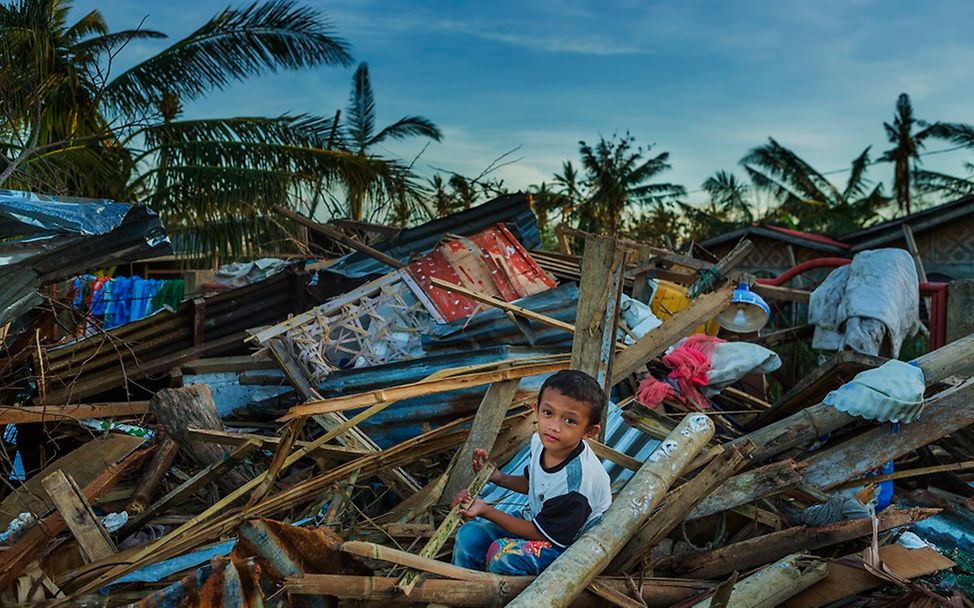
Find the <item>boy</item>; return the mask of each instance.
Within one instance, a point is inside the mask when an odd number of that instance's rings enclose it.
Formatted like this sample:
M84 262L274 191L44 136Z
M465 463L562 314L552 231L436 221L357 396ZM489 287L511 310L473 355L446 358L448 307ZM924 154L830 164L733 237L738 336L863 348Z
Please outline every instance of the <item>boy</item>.
M605 393L592 377L580 371L566 370L552 375L542 385L535 408L537 416L537 430L531 441L530 460L522 475L508 475L496 470L489 480L497 485L528 496L528 506L520 517L506 513L488 505L481 499L473 499L465 488L456 495L453 503L471 503L460 513L469 521L458 530L452 563L464 567L508 575L538 574L554 561L580 533L595 524L611 503L610 479L602 464L583 438L592 438L599 433L602 407L605 400ZM473 469L478 472L488 459L486 450L475 450L473 457Z

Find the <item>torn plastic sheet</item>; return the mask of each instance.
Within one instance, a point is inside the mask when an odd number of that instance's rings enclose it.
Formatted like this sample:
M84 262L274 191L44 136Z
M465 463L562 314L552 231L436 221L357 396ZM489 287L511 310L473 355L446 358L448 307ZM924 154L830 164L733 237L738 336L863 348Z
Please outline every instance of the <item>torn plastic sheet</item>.
M110 586L122 584L139 582L146 583L157 582L177 573L208 562L214 557L228 555L237 542L237 538L153 564L112 581L100 590L103 594L107 593Z
M120 263L172 253L172 247L157 214L144 205L119 203L110 201L48 196L10 190L0 190L0 324L10 321L39 303L41 299L36 290L39 286L66 279L87 270L110 267Z

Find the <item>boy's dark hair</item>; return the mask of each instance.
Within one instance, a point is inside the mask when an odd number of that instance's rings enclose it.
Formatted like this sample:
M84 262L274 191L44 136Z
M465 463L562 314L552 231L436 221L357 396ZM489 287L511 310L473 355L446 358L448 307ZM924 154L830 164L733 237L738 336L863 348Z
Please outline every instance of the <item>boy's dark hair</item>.
M574 400L584 403L589 406L590 416L589 425L599 424L601 420L603 407L607 400L606 394L596 380L587 373L577 370L562 370L554 374L545 380L538 394L539 405L546 389L553 389Z

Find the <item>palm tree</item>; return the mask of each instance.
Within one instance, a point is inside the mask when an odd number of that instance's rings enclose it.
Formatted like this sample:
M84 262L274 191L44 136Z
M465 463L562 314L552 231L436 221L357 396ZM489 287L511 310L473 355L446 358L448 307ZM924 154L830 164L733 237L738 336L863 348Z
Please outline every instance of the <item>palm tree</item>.
M769 193L778 200L778 207L774 210L772 219L808 230L837 234L857 229L876 217L878 211L890 201L883 193L882 184L877 184L870 189L865 173L869 163L869 146L851 162L849 179L841 190L796 154L770 137L767 144L753 148L740 161L750 177L755 188Z
M700 207L684 203L679 204L684 216L686 239L691 242L703 240L754 222L754 216L749 198L750 188L732 173L720 170L705 180L701 186L709 195L709 200L706 206Z
M893 191L898 210L909 215L912 209L911 193L914 185L912 178L921 162L919 152L924 146L924 142L928 137L937 136L937 130L928 125L925 121L915 119L912 105L909 97L905 92L898 96L893 123L883 123L888 140L894 147L883 152L880 161L893 163L894 167ZM920 131L914 131L915 127L920 127Z
M2 93L0 181L1 185L92 196L147 200L160 212L171 234L183 238L188 249L247 256L285 236L268 211L273 205L285 203L297 207L314 188L353 187L379 195L397 188L404 171L399 164L328 148L332 120L307 115L180 120L183 105L247 78L276 71L351 64L347 43L332 34L329 23L315 10L300 7L292 0L276 0L239 9L226 9L171 46L113 77L109 71L115 55L133 38L164 38L163 33L138 30L110 32L96 10L69 27L65 18L71 6L70 0L21 0L0 9L0 89Z
M635 139L627 132L624 136L607 139L601 137L599 142L592 146L583 141L579 142L581 162L585 175L582 184L587 192L573 214L578 218L579 228L589 232L607 232L614 235L622 226L624 213L633 207L654 208L657 214L670 203L687 193L682 186L666 183L650 183L650 181L669 168L669 153L663 152L653 157L644 159L651 146L644 148L635 145Z
M439 142L442 138L442 132L433 122L423 116L406 116L376 132L375 100L367 63L361 62L353 75L353 85L349 100L344 127L342 131L341 147L361 157L367 157L369 149L377 144L390 139L404 139L417 136L426 137ZM364 216L367 192L354 188L348 190L349 204L348 214L352 220L362 220Z

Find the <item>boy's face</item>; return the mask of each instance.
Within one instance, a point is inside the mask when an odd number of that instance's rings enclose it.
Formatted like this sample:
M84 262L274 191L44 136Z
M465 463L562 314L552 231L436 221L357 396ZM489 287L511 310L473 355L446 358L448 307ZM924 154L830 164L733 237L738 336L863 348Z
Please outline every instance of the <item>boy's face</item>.
M538 415L538 432L543 446L554 453L570 453L582 439L596 436L601 428L598 424L592 424L591 417L592 411L588 404L566 396L556 389L548 388L539 397L539 401L536 407Z

